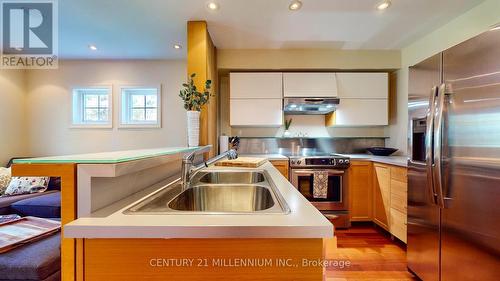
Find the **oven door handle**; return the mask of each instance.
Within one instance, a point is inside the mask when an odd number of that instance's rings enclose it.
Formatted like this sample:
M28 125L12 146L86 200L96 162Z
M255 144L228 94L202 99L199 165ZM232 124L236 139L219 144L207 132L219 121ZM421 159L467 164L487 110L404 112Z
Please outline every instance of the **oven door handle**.
M295 169L291 169L292 171L292 173L299 174L313 174L314 172L318 172L325 171L325 169L300 169L301 170ZM346 172L345 171L339 170L334 170L326 169L328 171L329 175L342 175Z

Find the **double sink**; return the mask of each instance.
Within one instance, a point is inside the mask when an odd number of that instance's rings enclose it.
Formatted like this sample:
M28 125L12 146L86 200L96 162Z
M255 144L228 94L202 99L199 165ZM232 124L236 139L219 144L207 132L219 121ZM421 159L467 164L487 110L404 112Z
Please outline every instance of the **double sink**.
M266 170L236 170L224 169L220 170L199 171L192 177L191 184L186 190L182 190L182 183L178 181L166 186L142 200L124 212L126 214L286 214L291 211Z

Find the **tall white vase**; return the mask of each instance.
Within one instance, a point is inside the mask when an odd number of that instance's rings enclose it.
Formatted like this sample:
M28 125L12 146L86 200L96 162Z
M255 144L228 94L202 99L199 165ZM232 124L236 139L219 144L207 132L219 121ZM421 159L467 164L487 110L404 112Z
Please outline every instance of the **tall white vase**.
M187 111L187 120L188 142L188 146L190 147L195 146L199 146L199 142L200 122L200 112L198 111Z

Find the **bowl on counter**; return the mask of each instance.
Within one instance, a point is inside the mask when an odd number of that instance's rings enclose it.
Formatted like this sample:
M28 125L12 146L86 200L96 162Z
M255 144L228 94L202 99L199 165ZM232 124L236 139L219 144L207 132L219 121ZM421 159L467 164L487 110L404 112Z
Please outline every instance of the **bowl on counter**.
M396 152L399 149L384 147L372 147L365 149L370 153L377 156L389 156Z

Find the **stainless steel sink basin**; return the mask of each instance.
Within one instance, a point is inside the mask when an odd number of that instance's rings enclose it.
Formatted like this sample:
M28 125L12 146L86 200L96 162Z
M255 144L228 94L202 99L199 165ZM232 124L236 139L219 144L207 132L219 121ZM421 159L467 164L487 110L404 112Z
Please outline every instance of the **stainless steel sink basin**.
M197 183L220 184L252 184L261 183L267 180L262 172L248 172L242 171L236 172L230 172L230 173L222 171L222 172L213 171L211 172L201 172L193 178L192 182L196 185Z
M253 170L249 171L224 169L225 170L200 171L194 176L190 187L183 191L179 180L150 195L123 212L126 214L286 214L291 211L265 170Z
M215 185L203 185L190 188L180 194L171 201L168 205L169 208L180 211L224 212L252 212L266 210L274 206L274 202L270 190L262 186L254 185L225 185L221 186Z

